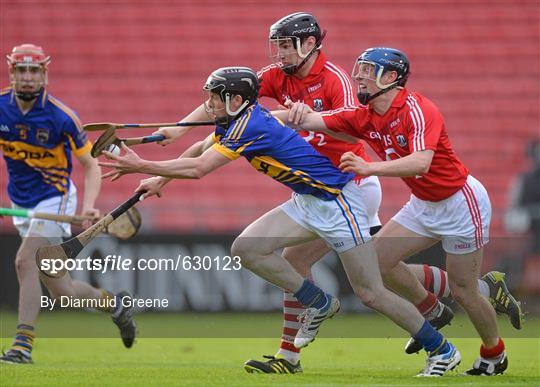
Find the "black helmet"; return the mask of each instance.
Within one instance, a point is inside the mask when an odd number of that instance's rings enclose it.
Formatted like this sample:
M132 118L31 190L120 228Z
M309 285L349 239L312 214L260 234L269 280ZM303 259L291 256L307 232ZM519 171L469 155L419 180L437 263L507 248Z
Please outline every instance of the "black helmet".
M303 12L298 12L290 15L286 16L279 20L270 27L269 39L285 38L298 38L301 44L304 40L310 36L314 36L319 44L321 40L321 29L317 20L313 15ZM296 39L293 40L296 49Z
M294 65L281 66L281 68L286 74L291 75L295 73L302 67L312 54L320 48L326 31L322 31L316 18L311 14L304 12L297 12L284 17L276 22L270 27L269 38L270 42L286 39L290 39L294 47L303 60L300 64ZM311 51L304 56L300 50L302 43L310 36L315 37L316 41L315 46Z
M259 81L256 73L251 69L247 67L224 67L216 70L210 74L203 88L204 90L213 92L220 95L221 99L225 104L226 111L228 115L234 117L239 114L247 107L256 102L258 98L259 88ZM240 108L234 112L231 111L229 105L231 97L235 95L241 95L244 101Z
M375 77L376 86L382 90L372 95L365 93L358 93L358 98L361 103L365 104L370 100L398 86L404 87L407 81L410 71L410 65L407 56L401 51L393 48L383 47L374 47L366 50L360 55L356 61L353 71L352 77L355 81L359 76L360 66L363 64L369 64L374 65ZM388 71L396 71L397 77L393 83L384 86L380 82L382 75Z

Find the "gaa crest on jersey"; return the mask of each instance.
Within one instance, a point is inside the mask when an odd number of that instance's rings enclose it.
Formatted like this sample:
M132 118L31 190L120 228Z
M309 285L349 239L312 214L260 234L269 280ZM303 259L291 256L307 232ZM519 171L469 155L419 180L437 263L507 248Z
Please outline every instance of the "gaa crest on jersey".
M403 148L407 146L407 141L404 135L397 135L396 138L397 142L399 145L399 146Z
M48 142L49 138L49 133L48 129L43 128L39 128L37 129L36 138L39 142L44 144Z
M323 103L322 99L318 98L313 100L313 110L319 112L324 110Z

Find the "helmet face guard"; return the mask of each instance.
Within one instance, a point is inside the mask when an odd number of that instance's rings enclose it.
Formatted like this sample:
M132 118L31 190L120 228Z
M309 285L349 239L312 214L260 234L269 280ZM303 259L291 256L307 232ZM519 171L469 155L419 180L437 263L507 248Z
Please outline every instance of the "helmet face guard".
M14 47L11 53L6 56L9 69L11 85L17 97L25 101L31 101L38 97L43 89L48 83L47 72L47 68L50 61L50 57L46 55L41 47L30 44L24 44L19 46ZM38 68L43 78L38 83L37 91L26 91L22 90L23 87L17 78L20 78L19 72L29 72L34 74Z
M374 82L380 90L373 94L361 91L359 85L357 95L358 99L361 104L366 104L370 101L396 87L404 87L407 81L409 74L409 63L407 58L404 53L398 50L390 48L379 47L377 48L371 48L365 51L359 57L355 63L351 76L354 82L358 83L359 80L366 79ZM397 76L394 82L385 85L381 81L382 76L388 71L392 71L396 72Z

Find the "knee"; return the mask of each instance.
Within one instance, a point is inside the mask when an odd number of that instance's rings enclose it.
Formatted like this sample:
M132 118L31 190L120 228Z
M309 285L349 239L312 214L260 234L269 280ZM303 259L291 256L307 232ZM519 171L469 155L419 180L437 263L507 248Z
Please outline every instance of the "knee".
M473 299L476 292L472 287L469 287L462 283L455 282L449 281L449 285L452 296L453 299L463 307L466 309L468 306L477 302Z
M249 267L255 261L255 257L259 254L256 243L254 240L256 238L241 237L237 237L234 241L231 247L231 252L232 256L239 256L242 260L242 265Z
M378 296L377 298L377 291L372 289L360 288L355 288L354 291L355 293L360 299L364 305L372 309L376 309L377 307L377 302L379 298Z
M71 286L67 286L52 282L51 281L55 281L56 280L52 280L48 282L44 283L44 284L49 292L51 297L52 298L59 301L62 296L64 296L72 298L76 296L74 290Z
M20 254L17 254L15 261L15 268L18 275L20 276L22 275L37 274L38 272L37 266L34 260L35 259L29 258Z

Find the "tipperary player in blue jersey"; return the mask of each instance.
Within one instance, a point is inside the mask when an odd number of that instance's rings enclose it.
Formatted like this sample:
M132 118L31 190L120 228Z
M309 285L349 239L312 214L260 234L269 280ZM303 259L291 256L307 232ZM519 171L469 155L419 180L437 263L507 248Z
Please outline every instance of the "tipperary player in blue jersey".
M13 207L33 210L39 212L74 215L77 205L76 188L70 177L72 169L72 154L76 156L85 171L85 182L82 214L98 217L100 212L93 207L101 186L101 169L90 155L91 144L86 137L79 119L75 113L46 91L48 65L50 60L41 47L30 44L23 44L14 48L11 54L7 56L12 87L0 91L0 147L6 163L9 176L8 193ZM31 363L35 323L40 309L42 293L38 268L35 263L35 252L41 246L60 242L61 238L71 235L70 225L45 220L14 217L14 224L23 239L15 259L15 263L19 284L19 311L17 331L12 347L0 357L0 362L11 363ZM81 281L74 281L67 275L59 279L40 277L52 296L58 298L63 295L83 299L108 300L115 296ZM130 310L113 310L103 302L105 312L117 312L113 317L120 327L122 336L130 336L128 344L133 342L135 331Z
M460 361L459 352L434 329L412 304L396 295L384 287L379 270L376 256L369 234L369 217L376 208L366 208L351 174L340 172L326 157L319 154L296 133L272 117L257 101L259 86L256 74L250 69L243 67L229 67L216 70L210 75L204 88L208 94L206 109L216 117L217 126L214 134L205 140L195 144L178 159L163 161L142 160L136 153L124 146L126 154L122 156L105 153L112 161L99 164L115 168L103 176L118 179L124 174L140 172L162 177L145 179L137 189L146 191L146 196L160 194L160 189L171 179L189 179L200 178L239 157L244 157L259 171L290 187L295 192L289 201L267 213L247 227L233 243L232 253L240 257L244 266L266 280L292 293L307 308L301 317L302 325L295 338L294 345L299 348L307 346L315 337L322 322L339 311L339 301L306 279L302 278L277 251L284 247L295 245L321 237L338 253L355 292L366 305L386 315L416 338L431 355L444 354L440 362L450 362L455 367Z

